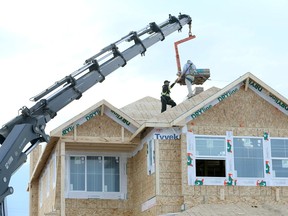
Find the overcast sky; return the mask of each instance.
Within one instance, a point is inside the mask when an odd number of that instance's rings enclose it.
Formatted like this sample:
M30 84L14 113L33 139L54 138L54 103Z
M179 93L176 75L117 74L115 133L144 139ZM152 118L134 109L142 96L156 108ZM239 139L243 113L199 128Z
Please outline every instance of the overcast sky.
M13 1L0 0L0 60L1 82L0 89L2 98L0 121L4 124L16 116L20 107L25 106L31 107L33 104L28 99L82 66L84 61L98 52L103 48L118 40L131 31L137 31L145 27L151 22L161 23L167 19L170 14L178 17L179 12L190 15L192 19L192 34L197 35L195 39L179 46L179 50L182 64L190 58L198 68L209 68L211 73L211 79L203 85L204 89L214 86L222 88L249 71L284 96L288 97L287 75L288 61L288 27L288 0L246 0L238 1L228 0L208 1L180 0L182 1L149 0L136 2L131 0L108 0L104 1L88 0L77 1L69 0L59 0L41 1L37 0ZM159 99L162 85L165 79L175 81L177 69L175 57L174 42L188 36L188 26L184 26L181 33L176 32L148 49L144 57L138 56L128 62L126 66L117 70L106 78L104 82L96 85L83 95L79 101L75 101L58 113L57 117L47 124L47 132L65 122L77 114L103 99L120 108L146 96L150 96ZM172 90L171 96L177 103L181 103L187 93L186 86L176 85ZM23 207L19 205L16 214L10 207L10 215L27 215L28 203L23 202ZM23 188L18 189L13 196L18 197L25 193L28 200L27 189L28 177L26 183L21 177ZM18 172L12 178L17 179ZM17 185L17 180L12 182Z

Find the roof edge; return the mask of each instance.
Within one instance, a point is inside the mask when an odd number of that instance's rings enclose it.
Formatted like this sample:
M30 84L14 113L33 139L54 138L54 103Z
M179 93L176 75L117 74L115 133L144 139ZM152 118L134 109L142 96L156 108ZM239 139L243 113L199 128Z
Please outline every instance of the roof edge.
M170 123L158 122L146 122L142 124L137 130L137 131L132 134L132 136L130 136L129 141L131 141L146 128L149 127L155 128L159 127L163 128L168 127L170 127Z
M82 117L88 114L94 110L102 106L105 106L112 110L115 110L119 114L125 118L129 120L129 122L133 124L136 128L140 128L140 124L136 121L130 117L125 113L111 104L105 100L103 99L94 105L84 111L73 117L69 120L59 126L50 132L50 136L59 137L63 136L62 135L62 129L74 124L74 123ZM101 115L103 114L103 110L105 110L101 108Z
M203 101L197 105L192 109L181 115L172 121L170 122L170 126L173 126L178 124L182 121L188 116L192 114L199 109L207 104L211 101L212 101L217 98L229 89L233 87L247 79L251 74L252 73L248 72L247 73L243 75L229 84L212 96L211 96Z

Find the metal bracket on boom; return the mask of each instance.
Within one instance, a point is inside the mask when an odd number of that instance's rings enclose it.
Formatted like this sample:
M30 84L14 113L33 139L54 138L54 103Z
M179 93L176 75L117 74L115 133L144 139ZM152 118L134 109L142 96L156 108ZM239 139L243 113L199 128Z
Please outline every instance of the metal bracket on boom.
M179 27L178 32L181 32L182 28L182 25L178 18L176 18L176 17L169 14L169 23L173 23L177 22L179 24L180 28Z
M179 19L190 18L190 21L186 24L191 24L192 20L189 15L185 14L182 14L180 12L178 17Z
M154 22L153 22L149 24L151 25L150 26L151 30L155 32L156 33L160 32L160 33L162 36L161 42L162 41L165 39L165 36L163 32L159 26Z
M142 41L138 36L137 32L132 32L133 35L132 38L134 40L135 44L139 44L143 47L144 51L141 52L141 56L144 56L146 51L147 50Z
M76 100L80 99L82 96L81 90L80 92L75 86L76 86L76 79L70 75L65 77L67 78L67 84L71 84L72 89L78 94L77 97L75 97Z
M89 71L91 71L96 70L99 74L101 76L101 80L98 81L101 83L105 80L105 76L101 73L99 64L98 64L97 60L94 59L90 62L93 64L89 67Z
M114 48L113 46L112 50L114 57L117 57L118 56L122 58L124 62L124 64L120 66L124 67L127 63L127 60L124 58L123 54L119 51L117 46L114 44Z

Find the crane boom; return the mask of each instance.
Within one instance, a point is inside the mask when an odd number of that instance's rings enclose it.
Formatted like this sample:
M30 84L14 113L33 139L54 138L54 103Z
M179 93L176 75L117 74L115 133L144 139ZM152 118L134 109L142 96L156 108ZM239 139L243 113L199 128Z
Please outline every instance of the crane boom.
M1 206L0 216L7 216L7 210L5 207L5 197L13 193L13 188L9 186L10 179L13 173L22 165L26 162L28 154L41 142L49 142L50 137L45 132L46 124L57 115L57 112L75 100L80 99L83 93L99 82L104 81L105 77L117 69L126 65L128 61L140 54L144 55L147 48L164 39L167 36L175 31L181 31L183 25L191 23L191 19L189 15L181 14L177 17L169 15L169 19L158 25L154 21L138 32L131 32L117 41L104 48L98 53L87 59L82 67L52 85L30 99L36 103L30 108L25 106L20 109L20 114L4 125L0 130L0 208ZM124 42L128 42L128 48L122 51L119 46ZM134 44L130 45L131 41Z

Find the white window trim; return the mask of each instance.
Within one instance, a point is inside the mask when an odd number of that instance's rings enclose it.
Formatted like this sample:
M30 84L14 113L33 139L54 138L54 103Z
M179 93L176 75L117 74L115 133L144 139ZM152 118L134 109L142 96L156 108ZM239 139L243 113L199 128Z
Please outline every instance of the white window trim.
M149 139L147 142L147 175L152 175L155 171L155 140L153 139ZM150 156L152 160L151 162L150 160ZM151 151L149 150L151 149ZM150 147L151 145L151 148Z
M66 175L66 187L65 198L71 198L92 199L90 198L99 199L126 199L127 197L127 173L126 168L128 155L124 153L112 153L92 152L94 153L88 152L67 152L66 162L67 170ZM70 157L73 156L104 156L119 157L120 159L120 192L98 192L76 191L70 191ZM87 169L86 165L86 161L85 164L85 169ZM85 183L86 185L86 181L85 179Z

